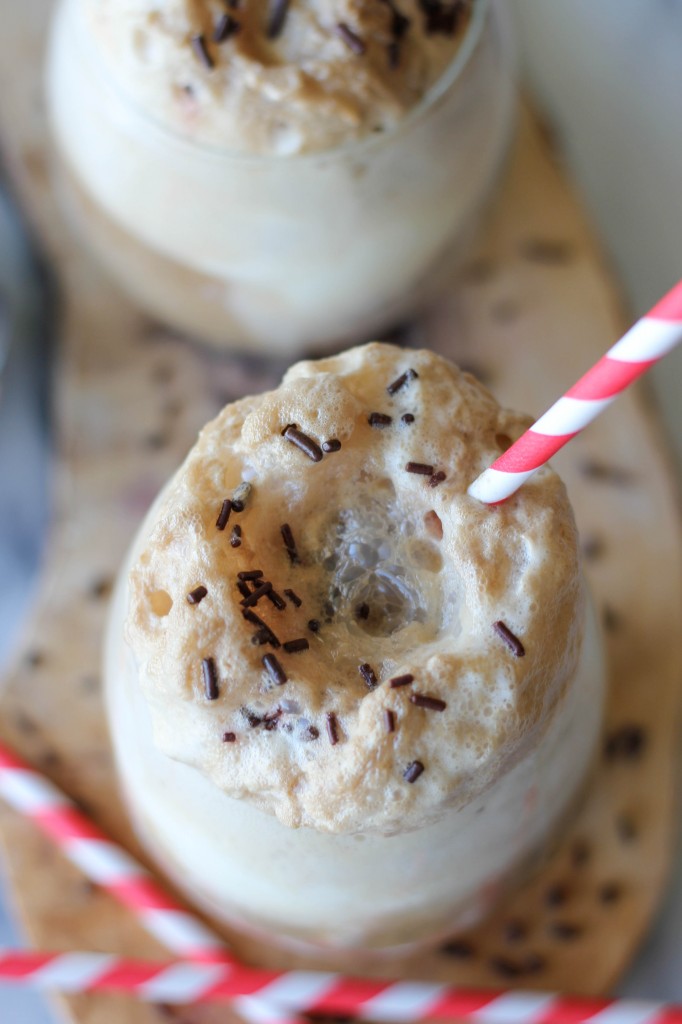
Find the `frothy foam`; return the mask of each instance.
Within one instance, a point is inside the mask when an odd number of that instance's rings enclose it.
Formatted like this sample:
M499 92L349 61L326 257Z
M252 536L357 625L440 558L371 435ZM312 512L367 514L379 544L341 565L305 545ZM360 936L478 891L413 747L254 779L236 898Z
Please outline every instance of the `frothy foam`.
M405 516L394 497L384 500L372 496L356 508L342 509L328 534L328 541L322 553L322 564L329 573L329 601L335 614L344 619L356 618L359 628L371 636L388 637L400 644L399 633L409 624L415 622L425 625L432 640L446 624L440 622L441 590L435 580L442 566L442 557L435 543L417 535L417 524L412 516ZM394 491L390 482L386 480L386 492Z
M499 451L498 435L519 436L528 421L500 408L482 387L434 354L375 344L326 360L294 366L276 392L230 405L203 433L157 512L146 545L132 573L128 631L161 750L205 773L217 786L290 824L341 833L392 833L419 828L488 789L538 743L572 679L581 642L582 603L575 528L563 486L547 467L510 502L493 510L468 497L466 486ZM301 605L261 598L255 610L270 632L243 616L237 572L260 569L279 595L293 588ZM223 499L238 487L247 467L253 470L250 501L221 534L214 524ZM315 462L282 434L290 423L321 447L330 437L341 440L341 449ZM217 700L206 700L200 668L207 656L215 661L219 691ZM493 626L499 620L524 643L525 657L516 656ZM209 592L198 607L189 606L185 595L200 582ZM408 466L427 463L444 476L435 483ZM265 652L277 657L285 683L262 664ZM411 368L409 385L389 396L387 386ZM282 523L290 527L298 554L293 560L282 534ZM232 548L227 538L234 522L242 529L240 547ZM370 688L359 670L362 663L371 665L377 685ZM405 778L415 760L425 767L413 785ZM285 641L306 638L307 649L289 653ZM338 743L329 742L329 716L337 723ZM221 742L226 729L239 734L229 747ZM411 676L406 686L392 687L392 677ZM386 713L392 714L396 729L386 730ZM415 417L406 427L401 418L407 410ZM377 411L383 418L380 429L371 424Z

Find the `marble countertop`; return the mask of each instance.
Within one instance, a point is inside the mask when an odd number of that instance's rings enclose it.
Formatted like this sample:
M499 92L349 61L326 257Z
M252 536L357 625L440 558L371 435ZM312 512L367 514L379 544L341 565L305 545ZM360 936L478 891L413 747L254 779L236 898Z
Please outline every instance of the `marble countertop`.
M606 250L618 271L634 313L641 313L680 276L682 265L682 133L671 128L682 123L682 0L601 0L598 5L589 0L505 0L516 10L524 72L539 101L546 109L604 240ZM4 366L0 383L0 557L4 584L0 591L0 666L15 641L33 593L40 552L36 539L44 536L49 504L47 478L49 439L46 421L48 378L49 325L42 320L40 298L45 284L11 208L0 191L0 367ZM659 916L620 991L626 995L682 1001L682 858L678 857L678 868ZM679 464L682 468L682 349L668 357L653 381L654 394ZM37 995L3 989L0 999L5 1019L26 1024L53 1024L54 1018ZM0 903L0 945L13 945L21 941ZM22 345L7 346L12 337L22 337Z

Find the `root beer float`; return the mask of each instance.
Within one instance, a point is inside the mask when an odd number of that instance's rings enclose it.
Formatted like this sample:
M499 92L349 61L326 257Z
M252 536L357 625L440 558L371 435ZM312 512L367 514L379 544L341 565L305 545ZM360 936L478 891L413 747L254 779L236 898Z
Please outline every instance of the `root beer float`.
M108 706L120 777L133 819L149 852L193 900L233 926L310 949L389 951L431 942L479 919L545 844L568 813L588 772L600 725L603 670L594 620L585 601L573 516L561 481L548 466L506 503L491 509L467 495L467 486L530 422L500 406L474 378L432 353L373 343L332 358L294 365L277 391L232 403L210 424L146 518L118 586L109 631L106 668Z
M55 180L65 209L94 251L142 306L166 321L221 347L236 347L285 356L374 335L439 288L464 250L499 167L509 138L514 98L503 6L477 0L231 0L60 0L55 9L47 69L48 105L55 146Z

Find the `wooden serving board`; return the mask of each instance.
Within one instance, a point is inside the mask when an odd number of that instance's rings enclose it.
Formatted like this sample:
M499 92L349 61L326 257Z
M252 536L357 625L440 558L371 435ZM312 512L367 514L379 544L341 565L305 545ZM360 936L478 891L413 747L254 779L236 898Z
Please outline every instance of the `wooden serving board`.
M129 541L152 497L191 445L199 427L227 400L274 385L285 367L208 352L141 315L107 280L70 236L57 211L49 185L46 135L39 74L50 2L23 0L4 9L0 44L0 143L27 215L40 235L62 288L53 523L41 591L19 655L0 697L0 736L76 798L110 834L140 856L117 792L101 702L100 651L110 585ZM671 855L674 765L682 676L682 563L676 487L653 412L640 390L625 397L555 460L568 485L582 533L587 573L603 620L610 671L610 694L604 747L583 808L540 873L486 924L437 952L392 964L393 975L487 986L518 985L593 994L606 992L629 963L662 896ZM443 300L400 336L408 343L430 345L476 370L502 401L538 414L614 341L626 322L623 308L588 223L542 131L526 115L498 197L475 252ZM164 951L114 902L81 877L30 825L3 807L0 818L6 869L27 934L39 949L94 949L163 958ZM144 1007L122 997L78 996L57 1003L67 1019L78 1024L144 1024L172 1020L195 1024L229 1020L225 1009ZM284 966L304 963L229 935L238 950L255 963Z

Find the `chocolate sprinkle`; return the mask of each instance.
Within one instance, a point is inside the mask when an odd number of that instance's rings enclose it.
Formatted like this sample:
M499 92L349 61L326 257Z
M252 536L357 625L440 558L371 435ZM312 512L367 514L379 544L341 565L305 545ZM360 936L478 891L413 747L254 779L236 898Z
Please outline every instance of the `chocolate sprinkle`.
M604 605L602 612L602 620L604 628L607 632L617 632L622 625L622 615L609 605Z
M204 34L197 34L192 36L190 41L194 53L197 58L207 69L212 70L214 67L214 61L208 49L206 40Z
M410 784L414 783L424 771L424 764L418 760L415 760L408 766L403 774L403 778Z
M623 888L618 882L607 882L602 885L599 890L599 898L602 903L609 904L616 902L623 896Z
M322 448L323 452L328 453L333 453L338 451L342 448L341 442L337 439L330 439L322 443Z
M641 726L634 724L626 724L610 734L607 738L604 749L605 756L610 760L620 758L630 760L637 759L641 754L645 745L645 733Z
M574 842L571 852L571 859L574 866L579 867L584 865L589 861L591 854L591 850L589 845L585 840L579 839Z
M626 814L620 814L616 820L616 831L620 840L626 844L637 838L637 827L632 817Z
M225 499L222 504L216 523L217 530L224 530L229 519L232 508L232 503L230 499Z
M539 954L531 951L523 960L523 969L525 973L529 974L537 973L544 970L547 966L547 962L545 958Z
M319 445L310 437L292 425L288 425L285 430L283 436L313 461L317 463L321 461L323 457L323 452Z
M511 979L521 976L524 972L523 967L515 961L503 956L490 957L489 964L490 968L501 977Z
M443 471L438 471L432 475L429 481L429 487L433 488L437 486L441 483L446 479L446 473Z
M592 459L588 459L582 463L580 468L584 475L593 480L612 484L616 486L623 486L631 483L633 479L633 474L630 470L617 466L608 465Z
M241 24L228 14L224 14L218 21L212 37L215 44L220 44L224 42L234 35L241 31Z
M410 19L397 10L393 4L389 3L392 13L391 31L396 41L402 39L408 30L411 23ZM419 376L413 369L407 370L408 379L413 379Z
M338 742L338 724L336 715L332 712L326 714L326 727L329 740L332 746L336 745Z
M383 714L384 725L387 733L391 733L395 732L395 714L391 709L385 708Z
M391 424L392 422L392 417L386 414L378 412L372 412L367 419L370 426L382 428Z
M243 581L237 581L237 587L239 591L243 598L248 598L252 592L249 587L247 583Z
M444 711L447 706L446 702L440 699L417 693L412 693L409 698L410 702L419 707L440 712Z
M300 562L300 558L298 554L296 544L290 525L286 523L280 527L281 535L290 558L292 564L296 564Z
M253 570L249 571L237 572L238 579L242 581L251 581L262 578L264 572L260 570Z
M311 632L315 633L319 632L320 628L320 624L319 620L315 619L310 619L307 624L307 625Z
M101 577L94 580L90 587L88 589L89 596L95 599L100 599L106 597L108 597L111 592L113 583L111 577Z
M247 608L255 606L258 602L258 601L272 590L272 583L268 581L265 581L248 595L242 602L243 607Z
M504 927L504 936L506 941L510 943L515 943L525 939L528 933L528 929L525 923L515 919L508 920Z
M286 603L279 593L272 588L266 595L269 601L280 611L286 609Z
M509 629L503 621L499 620L493 623L493 628L516 657L523 657L525 654L525 648L521 642Z
M551 934L558 939L565 941L571 941L576 939L582 934L583 930L581 926L567 922L561 922L557 921L549 924L548 929Z
M305 638L301 638L285 642L284 641L283 648L288 653L295 653L309 649L309 641Z
M339 22L335 27L336 34L340 37L353 53L359 56L364 54L366 50L366 46L363 40L344 22Z
M446 942L440 947L440 951L444 954L459 959L471 959L475 954L474 947L467 941L459 939L453 939Z
M266 33L268 39L276 39L281 33L288 13L290 0L275 0L271 7L267 26Z
M545 264L563 264L570 261L574 252L572 245L568 242L559 240L532 238L521 243L520 248L521 256L530 261Z
M198 605L208 593L206 586L200 585L187 594L187 602L192 605Z
M401 422L407 424L412 424L415 420L414 415L410 413L405 413L401 418Z
M585 537L581 548L584 559L588 561L593 561L599 559L604 553L606 546L602 538L595 536Z
M202 670L205 694L208 700L214 700L218 698L219 694L216 666L212 657L202 659Z
M378 686L378 681L375 673L369 663L364 663L359 666L359 671L363 678L369 690L373 690Z
M389 684L390 688L398 688L410 684L414 681L414 677L411 673L394 677L389 680Z
M410 381L418 378L418 373L413 369L409 369L391 383L386 389L389 395L393 396L400 390ZM405 22L405 29L409 24L408 19L401 15L397 11L393 11L394 19L394 24L393 28L394 34L398 39L404 32L402 31L396 32L395 27L397 18L402 19L401 24Z
M288 588L283 591L285 595L296 607L300 607L302 605L302 601L295 592L291 589Z
M428 476L432 476L434 472L434 467L431 465L410 461L405 466L405 470L410 473Z
M425 16L425 29L428 34L440 33L451 37L456 32L465 9L464 3L460 0L455 0L449 4L444 3L440 0L420 0L419 4Z
M356 607L356 615L359 619L363 620L367 620L370 613L370 609L368 604L363 602L363 603Z
M287 681L287 677L279 661L275 655L271 654L267 654L263 657L262 662L269 674L272 680L278 685L284 685Z
M258 627L259 633L264 639L259 642L266 642L277 649L281 646L280 642L274 633L258 615L250 609L246 608L241 611L245 619L252 624Z
M233 732L224 732L222 738L223 742L228 743L232 743L236 741L236 734Z
M545 895L545 901L547 906L554 907L564 905L568 900L570 893L568 888L565 884L558 882L550 886Z
M241 543L242 531L240 525L234 525L230 538L230 545L234 548L240 547Z

